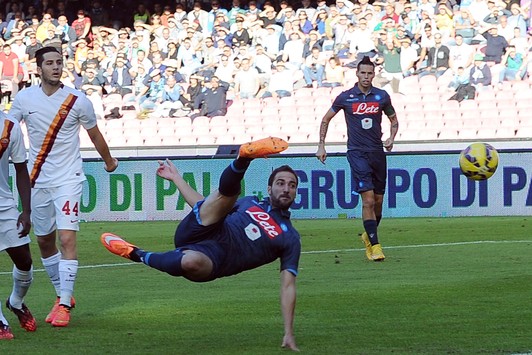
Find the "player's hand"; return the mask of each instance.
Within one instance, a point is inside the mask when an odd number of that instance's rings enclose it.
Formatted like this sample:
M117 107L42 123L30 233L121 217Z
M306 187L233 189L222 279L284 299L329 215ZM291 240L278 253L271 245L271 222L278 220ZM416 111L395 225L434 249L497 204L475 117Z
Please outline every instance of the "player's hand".
M384 147L387 151L391 151L393 148L394 141L390 138L389 138L383 143Z
M158 169L157 170L157 175L167 180L173 181L172 180L179 176L179 171L178 173L177 169L173 163L168 159L164 160L166 161L158 161L159 165Z
M298 352L300 351L297 347L294 336L290 335L286 335L283 337L282 348L287 348L293 351L297 351Z
M19 215L17 223L17 226L20 230L18 234L19 234L19 238L25 237L25 236L29 234L31 227L30 213L24 213L24 212Z
M104 169L108 172L113 172L118 166L118 160L116 158L112 158L111 164L105 163Z
M324 164L326 159L327 155L326 151L323 145L319 145L316 154L316 158L317 156L318 160Z

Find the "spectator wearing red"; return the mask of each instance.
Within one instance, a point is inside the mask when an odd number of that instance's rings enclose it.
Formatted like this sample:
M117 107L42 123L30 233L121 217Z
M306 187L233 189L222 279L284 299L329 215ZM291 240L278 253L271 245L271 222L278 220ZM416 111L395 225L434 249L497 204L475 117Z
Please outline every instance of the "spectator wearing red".
M0 52L0 80L10 80L12 83L11 98L13 99L19 91L19 87L23 78L23 71L18 57L15 53L11 51L11 47L8 43L3 46L3 52Z

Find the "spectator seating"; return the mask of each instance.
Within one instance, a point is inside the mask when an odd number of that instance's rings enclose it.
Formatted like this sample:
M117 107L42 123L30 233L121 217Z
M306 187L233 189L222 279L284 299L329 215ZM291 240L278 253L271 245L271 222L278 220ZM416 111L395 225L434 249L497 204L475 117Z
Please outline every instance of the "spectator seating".
M293 96L284 98L250 99L245 100L235 99L229 108L226 117L198 117L192 123L188 117L174 118L170 117L138 119L135 110L121 110L123 118L99 121L100 127L111 147L157 146L161 145L182 146L236 144L268 135L282 136L295 144L317 144L321 117L326 113L335 97L348 87L323 88L303 88L295 91ZM530 99L531 81L506 82L500 86L492 86L478 92L475 99L459 102L447 99L454 94L447 89L448 81L430 76L419 77L411 76L402 80L400 87L401 93L391 93L392 102L397 112L400 124L397 140L411 142L450 140L463 140L528 138L532 136L532 103ZM328 142L344 143L346 139L346 126L343 115L337 115L330 124L327 138ZM113 107L131 106L131 99L112 94L104 98L106 113ZM89 138L81 135L81 147L93 146ZM384 116L383 123L384 138L389 134L389 124Z

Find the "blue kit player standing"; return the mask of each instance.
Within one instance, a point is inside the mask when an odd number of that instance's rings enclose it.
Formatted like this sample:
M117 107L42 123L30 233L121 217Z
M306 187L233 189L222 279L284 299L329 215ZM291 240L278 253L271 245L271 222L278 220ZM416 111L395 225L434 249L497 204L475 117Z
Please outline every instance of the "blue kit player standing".
M175 250L159 253L145 251L111 233L104 233L101 237L102 244L112 253L146 265L174 276L180 276L195 282L205 282L232 275L270 263L280 257L281 297L281 307L284 323L284 334L282 346L297 351L293 330L296 295L295 279L297 274L301 249L300 236L291 224L289 208L296 197L298 182L297 174L288 166L281 166L272 172L268 181L268 198L260 202L254 195L238 199L242 179L249 165L254 158L264 157L284 150L289 146L283 140L272 137L242 145L239 151L239 155L221 175L218 189L205 198L186 183L170 161L160 161L157 175L175 183L180 192L192 209L178 226L175 235Z
M325 139L330 121L339 111L344 110L348 133L347 155L355 185L355 191L362 196L362 215L365 232L361 235L365 245L367 259L375 261L382 261L385 257L378 239L377 228L382 217L382 206L386 183L387 170L386 157L381 139L382 135L381 125L383 112L387 115L391 123L390 136L384 143L384 147L388 152L392 150L395 137L398 131L398 120L389 95L386 91L373 87L372 82L375 75L375 66L367 56L357 65L357 73L358 83L352 88L341 93L334 101L332 106L323 117L320 128L320 139L316 156L323 164L326 160Z

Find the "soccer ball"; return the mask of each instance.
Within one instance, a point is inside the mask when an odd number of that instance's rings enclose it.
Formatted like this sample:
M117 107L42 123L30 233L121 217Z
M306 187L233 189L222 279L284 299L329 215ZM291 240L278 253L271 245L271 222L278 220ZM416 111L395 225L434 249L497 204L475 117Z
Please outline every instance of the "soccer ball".
M498 166L498 153L494 147L488 144L478 142L470 145L461 152L459 160L460 169L464 175L470 179L477 180L485 180L491 177L495 172Z

